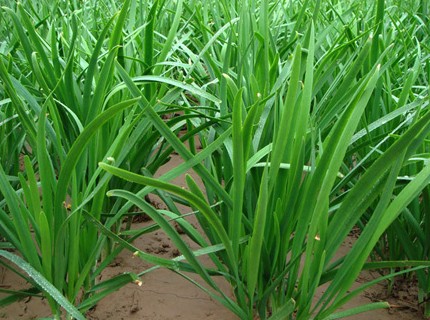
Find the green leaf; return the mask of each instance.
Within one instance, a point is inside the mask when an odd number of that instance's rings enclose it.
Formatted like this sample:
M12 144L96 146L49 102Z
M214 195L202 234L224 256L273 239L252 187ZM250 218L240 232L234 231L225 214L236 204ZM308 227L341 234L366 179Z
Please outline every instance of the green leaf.
M41 288L43 290L65 309L68 313L76 319L81 320L85 320L85 318L60 292L45 278L29 264L22 259L18 256L12 253L0 249L0 255L15 264L29 275L31 279L35 281Z
M368 312L380 309L386 309L390 308L390 304L387 302L374 302L376 303L371 303L364 305L352 308L345 311L334 313L329 316L324 318L323 320L330 320L341 319L358 314L366 312Z

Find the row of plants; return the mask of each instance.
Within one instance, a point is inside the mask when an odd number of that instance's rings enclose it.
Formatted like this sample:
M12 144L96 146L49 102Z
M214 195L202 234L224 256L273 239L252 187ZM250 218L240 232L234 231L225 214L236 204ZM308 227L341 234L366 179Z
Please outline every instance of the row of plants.
M341 312L339 308L376 282L406 274L417 278L419 290L417 301L426 317L430 316L429 248L430 244L429 89L430 63L428 9L427 2L334 0L320 1L228 1L160 0L148 1L5 1L0 11L0 202L1 264L24 278L31 286L26 290L1 290L0 306L6 306L26 296L47 297L54 318L67 317L85 320L85 313L106 296L154 269L122 274L98 283L97 278L122 250L128 250L142 259L182 275L242 319L334 319L390 306L381 301ZM165 231L182 255L171 260L147 253L134 246L132 241L157 227ZM363 269L384 270L380 278L351 291L352 285ZM135 206L152 218L154 226L140 229L129 228ZM338 259L337 250L356 226L360 228L358 239L346 255ZM186 176L187 190L170 183L173 179L193 170L205 184L202 191L190 175ZM153 177L175 152L184 162L159 178ZM197 231L179 210L177 204L186 204L201 226ZM156 209L145 199L151 193L158 195L168 210ZM213 277L224 277L231 285L233 297L217 285ZM321 298L314 298L319 286L328 286ZM213 261L210 267L200 262L203 254ZM176 221L187 236L181 236L171 223ZM191 240L200 248L192 251L187 243ZM189 277L188 272L198 273L200 282ZM196 148L197 138L203 149Z

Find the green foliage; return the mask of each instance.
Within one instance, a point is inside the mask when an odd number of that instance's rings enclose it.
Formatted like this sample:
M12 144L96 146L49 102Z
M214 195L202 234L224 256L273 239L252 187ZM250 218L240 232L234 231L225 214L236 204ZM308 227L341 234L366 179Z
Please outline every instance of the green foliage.
M365 267L388 270L380 281L405 273L410 266L419 281L419 302L428 316L430 287L428 268L430 223L429 110L429 31L426 4L389 1L219 1L36 1L21 2L5 1L0 11L0 233L7 240L0 248L13 248L22 258L1 250L1 255L22 269L22 275L33 286L25 292L12 292L0 305L11 303L25 295L46 295L55 317L61 317L62 307L69 317L79 317L109 293L159 266L180 274L243 319L334 319L389 306L385 303L375 303L340 312L336 311L373 281L350 293L351 285ZM131 244L135 237L161 227L182 254L171 261L140 251ZM97 276L124 248L157 266L137 275L129 273L97 283ZM120 230L133 205L138 207L152 218L155 226L141 230ZM346 256L333 260L348 234L357 225L361 227L360 237ZM153 177L174 151L183 159L183 163L157 179ZM186 176L187 190L171 184L172 179L193 170L204 183L204 192L190 176ZM191 207L201 227L197 232L177 208L178 203ZM199 249L193 252L169 222L176 221ZM150 192L160 196L168 210L157 210L144 200ZM213 276L222 276L232 285L234 300L215 283ZM207 255L214 262L210 268L200 262L199 255ZM317 288L328 283L322 298L314 300ZM198 273L202 282L190 279L186 272ZM377 255L383 262L366 262ZM196 148L197 138L203 150Z

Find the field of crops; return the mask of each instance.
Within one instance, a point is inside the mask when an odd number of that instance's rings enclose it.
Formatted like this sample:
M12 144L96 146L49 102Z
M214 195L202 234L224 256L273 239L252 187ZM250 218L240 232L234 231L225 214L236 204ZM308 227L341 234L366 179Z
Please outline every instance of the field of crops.
M388 284L388 295L395 291L397 281L406 279L415 285L418 293L412 298L417 317L430 318L430 112L429 108L430 42L429 2L425 0L207 0L85 0L2 0L0 12L0 267L14 271L28 283L26 289L0 286L0 308L28 297L47 300L53 319L83 319L100 301L129 283L143 284L146 275L161 267L179 274L241 320L263 319L332 320L365 312L390 307L388 302L378 301L340 311L347 302L381 280ZM136 247L135 240L156 230L168 236L178 253L176 257L168 257ZM155 266L99 279L104 270L123 252ZM379 277L352 289L354 283L364 269L379 272ZM357 237L349 251L339 257L339 249L352 233ZM182 160L160 176L159 169L177 155ZM133 222L144 214L152 223L138 229ZM185 187L175 183L175 179L186 174ZM221 277L229 287L218 285ZM149 200L156 195L159 206ZM323 295L315 294L324 285Z

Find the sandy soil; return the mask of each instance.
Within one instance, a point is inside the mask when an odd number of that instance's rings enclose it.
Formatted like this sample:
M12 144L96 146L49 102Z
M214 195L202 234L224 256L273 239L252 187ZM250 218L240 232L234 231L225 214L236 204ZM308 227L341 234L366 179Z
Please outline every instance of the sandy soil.
M211 319L237 319L234 315L195 286L177 274L165 269L159 269L142 276L143 285L130 284L102 300L95 308L88 313L87 318L92 320L113 319L142 319L161 320L186 319L190 320ZM387 297L392 307L388 310L379 310L347 318L353 320L363 320L367 319L378 320L413 320L422 319L417 307L415 293L412 286L405 285L405 287L398 287L395 293L395 297ZM48 306L45 300L33 297L21 301L0 310L0 319L36 319L42 317L48 317L50 314ZM155 231L140 238L134 243L137 247L160 255L164 257L172 257L177 255L177 251L162 231ZM126 271L140 272L151 266L137 258L133 258L132 253L124 251L117 258L103 273L102 278L108 278ZM368 303L372 301L383 301L387 300L384 284L379 284L364 292L358 297L346 305L344 309ZM15 274L0 266L0 288L26 288L25 282ZM376 277L379 275L367 272L362 274L354 286L358 286L368 280ZM348 251L354 240L352 236L346 242L339 253L341 255ZM180 160L176 157L157 174L179 164ZM229 285L222 279L215 279L226 292L230 292ZM133 228L140 228L151 222L142 222L133 224ZM183 178L177 178L175 183L184 186ZM323 293L324 288L320 289L318 295ZM182 209L188 211L187 207Z
M206 319L221 319L228 320L238 319L225 308L182 277L166 269L159 269L142 276L143 285L130 284L102 300L92 311L87 314L87 318L92 320L115 319L121 320L129 319L162 320L185 319L193 320ZM350 317L347 319L354 320L363 320L367 319L378 320L412 320L423 319L418 311L413 293L404 289L398 289L396 298L391 297L387 300L394 306L388 310L379 310ZM40 317L48 317L50 312L46 301L38 298L29 298L0 310L0 319L36 319ZM173 257L176 253L168 238L162 232L158 231L139 238L135 243L136 246L147 251L153 251L164 257ZM135 257L129 252L123 251L103 273L103 278L108 278L126 271L138 272L147 269L150 265ZM384 285L380 284L369 289L341 309L345 309L375 301L385 301L386 290ZM26 288L25 282L14 274L2 268L0 272L0 286L4 288ZM361 275L354 287L379 275L366 272ZM216 279L217 283L227 292L231 292L229 286L223 279ZM148 223L139 223L134 225L135 229L142 227ZM347 251L350 245L346 244L342 247L342 251ZM323 293L324 288L321 288L316 298Z

